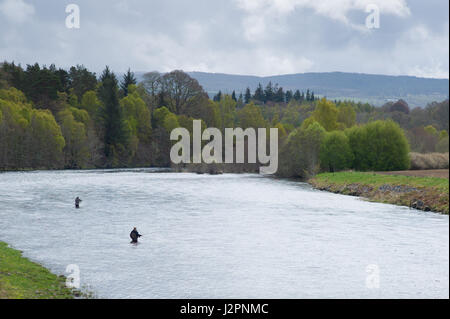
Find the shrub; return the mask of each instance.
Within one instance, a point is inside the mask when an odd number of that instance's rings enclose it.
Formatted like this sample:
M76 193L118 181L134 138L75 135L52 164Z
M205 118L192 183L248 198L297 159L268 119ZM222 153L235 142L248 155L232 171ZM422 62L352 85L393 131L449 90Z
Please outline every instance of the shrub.
M422 154L414 152L410 154L411 160L411 169L414 170L440 169L449 169L449 153L434 153Z
M286 142L282 148L280 156L280 162L278 174L285 177L294 177L307 178L317 173L319 166L319 155L320 147L326 132L324 128L319 123L315 122L307 126L303 126L293 131L288 137Z
M386 121L377 121L369 123L364 126L354 127L346 131L354 157L353 164L353 168L363 171L373 170L382 171L403 170L408 169L410 164L409 153L409 145L403 130L392 120Z
M350 167L352 163L353 159L353 154L350 146L348 137L344 133L340 131L332 131L334 132L327 133L321 145L320 150L320 164L322 168L332 172L345 169Z

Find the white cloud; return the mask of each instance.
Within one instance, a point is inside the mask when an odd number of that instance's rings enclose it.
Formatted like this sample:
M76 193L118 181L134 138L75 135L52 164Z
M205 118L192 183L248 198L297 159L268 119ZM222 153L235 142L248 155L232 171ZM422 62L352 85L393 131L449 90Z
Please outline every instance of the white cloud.
M120 0L111 3L111 10L104 14L105 2L98 1L79 0L80 7L85 13L81 29L71 30L64 27L64 6L58 9L48 3L32 16L32 22L17 27L8 20L24 21L25 18L4 18L8 1L0 0L0 56L4 59L24 64L37 62L67 67L76 64L83 64L99 73L106 64L116 71L121 73L129 68L139 71L183 69L187 71L200 71L260 75L269 75L305 72L323 72L334 71L434 77L448 77L449 37L447 16L435 14L444 10L440 3L428 11L422 10L425 4L408 0L409 9L403 1L370 1L379 3L382 12L393 12L389 18L382 18L381 28L367 33L360 32L339 19L342 15L355 22L354 8L362 8L358 15L364 24L364 6L368 1L326 1L308 2L300 0L235 0L241 10L238 14L235 7L208 1L201 6L188 4L183 0L163 2L153 3L129 1L127 6ZM130 13L130 8L142 13L142 18ZM405 19L395 18L411 14ZM120 7L112 7L115 2ZM26 3L19 0L14 3Z
M196 41L178 41L162 33L154 34L135 34L131 36L118 30L114 32L116 38L125 42L117 43L122 47L130 48L128 53L133 64L142 66L139 70L152 70L156 69L163 72L179 69L187 71L224 72L237 74L268 75L310 71L314 64L313 61L299 54L286 53L280 48L227 48L217 51L209 46L207 41L203 41L197 25L190 23L188 28L196 30L189 38L194 37ZM115 51L116 56L110 56L110 58L120 60L122 55L120 51Z
M364 11L369 4L373 4L379 7L381 13L392 14L403 17L410 15L410 10L404 0L234 0L238 7L250 13L257 11L266 11L271 14L275 13L282 14L287 14L293 11L297 8L307 8L312 9L317 13L337 20L346 21L348 12L352 10L359 10Z
M270 24L275 15L282 16L288 15L298 8L301 9L311 9L317 14L343 23L353 28L362 32L367 32L363 22L360 24L352 24L347 17L350 11L355 10L365 12L368 5L377 5L381 14L390 14L402 17L409 16L411 12L404 0L234 0L237 6L248 14L248 18L244 19L243 25L246 35L259 36L267 29L271 29L265 25Z
M243 22L244 32L245 38L249 41L256 41L261 40L261 36L262 37L265 35L266 31L266 18L263 16L249 15L251 16L246 17Z
M131 15L131 16L140 17L142 16L142 13L135 9L131 7L130 6L128 1L124 0L120 0L112 5L115 10L120 13L125 13Z
M426 77L449 78L449 66L448 62L449 52L449 26L447 22L441 33L433 33L424 25L419 25L415 26L408 31L397 41L395 51L398 58L399 65L404 65L404 74L413 75L421 77Z
M0 13L6 17L10 21L16 23L22 23L28 20L35 12L34 7L30 4L28 4L22 0L3 0L0 4Z

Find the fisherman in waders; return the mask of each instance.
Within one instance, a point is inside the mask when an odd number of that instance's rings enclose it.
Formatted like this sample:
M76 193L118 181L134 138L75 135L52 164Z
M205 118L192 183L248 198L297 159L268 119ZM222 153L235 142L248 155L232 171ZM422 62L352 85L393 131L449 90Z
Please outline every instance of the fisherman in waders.
M75 208L78 208L76 209L80 208L80 203L83 201L78 197L76 197L75 202Z
M132 239L131 243L138 243L138 238L142 236L142 235L139 234L135 226L134 228L130 234L130 238Z

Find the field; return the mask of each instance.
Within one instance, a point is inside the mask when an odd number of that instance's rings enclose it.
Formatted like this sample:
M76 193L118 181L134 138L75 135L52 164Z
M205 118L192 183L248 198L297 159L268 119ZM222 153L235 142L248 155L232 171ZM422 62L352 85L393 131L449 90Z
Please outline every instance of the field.
M405 171L404 172L374 173L352 172L328 173L318 175L309 181L315 188L341 194L364 197L373 201L411 207L422 210L438 212L448 214L449 210L449 189L448 172L446 178L430 177L432 173ZM429 175L425 177L410 176L413 174L418 174ZM436 175L444 176L445 172L440 172Z
M378 174L389 175L401 175L406 176L425 177L429 177L444 178L449 179L449 169L439 169L435 170L415 170L401 171L381 172L377 172Z

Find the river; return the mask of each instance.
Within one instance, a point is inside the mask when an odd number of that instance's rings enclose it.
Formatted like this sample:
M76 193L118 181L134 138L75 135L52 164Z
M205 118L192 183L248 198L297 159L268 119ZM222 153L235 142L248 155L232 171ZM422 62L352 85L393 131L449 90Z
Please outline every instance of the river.
M23 251L25 256L45 266L55 273L67 275L66 266L74 265L79 268L81 285L100 298L449 298L449 217L390 205L368 202L358 198L313 190L308 184L247 174L214 176L178 173L164 173L149 169L142 170L46 171L0 173L0 239ZM138 245L130 245L129 233L135 225L143 235ZM81 209L75 210L73 201L77 195L82 198Z

